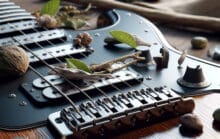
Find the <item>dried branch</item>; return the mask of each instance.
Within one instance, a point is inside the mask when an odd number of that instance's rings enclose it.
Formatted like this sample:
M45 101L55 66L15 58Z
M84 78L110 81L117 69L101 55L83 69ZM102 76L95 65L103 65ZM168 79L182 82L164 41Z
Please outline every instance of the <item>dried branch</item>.
M95 73L111 73L118 70L122 69L129 66L129 65L137 63L138 61L145 60L145 58L144 57L140 57L141 52L136 52L136 53L123 56L119 58L109 61L99 64L95 64L90 66L91 71ZM119 67L115 68L111 65L118 63L119 62L124 62L129 59L133 59L132 60L125 64Z
M89 3L102 9L122 9L132 11L145 17L156 22L162 23L166 23L174 25L181 26L197 28L204 29L210 31L216 32L220 32L220 19L215 17L202 16L186 14L169 11L154 9L143 7L131 4L120 2L119 1L107 0L68 0L76 3L86 5Z

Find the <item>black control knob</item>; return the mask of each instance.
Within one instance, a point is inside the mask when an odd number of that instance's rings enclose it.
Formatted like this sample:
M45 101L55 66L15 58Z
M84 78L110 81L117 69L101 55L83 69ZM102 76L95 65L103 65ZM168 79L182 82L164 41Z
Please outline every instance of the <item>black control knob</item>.
M184 76L178 79L177 82L182 86L192 88L203 88L208 87L211 83L206 80L201 67L199 66L195 67L197 68L192 68L187 66L186 72L185 72Z

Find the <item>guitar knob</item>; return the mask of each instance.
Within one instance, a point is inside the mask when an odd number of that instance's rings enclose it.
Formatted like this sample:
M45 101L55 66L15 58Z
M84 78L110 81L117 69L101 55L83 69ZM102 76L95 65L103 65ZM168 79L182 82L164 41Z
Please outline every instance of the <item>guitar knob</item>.
M211 83L206 80L204 75L203 72L202 68L198 65L196 68L192 68L187 66L186 72L185 72L184 76L178 79L177 81L181 86L191 88L203 88L208 87Z
M137 66L142 67L148 67L155 66L156 65L154 60L152 56L151 55L150 49L148 47L144 46L138 46L136 49L137 52L141 52L140 56L145 58L145 60L142 60L136 63Z

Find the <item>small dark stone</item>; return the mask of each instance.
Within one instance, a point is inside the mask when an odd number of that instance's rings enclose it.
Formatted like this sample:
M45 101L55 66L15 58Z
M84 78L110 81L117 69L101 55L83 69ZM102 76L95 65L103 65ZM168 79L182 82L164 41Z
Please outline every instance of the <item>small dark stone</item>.
M220 122L220 108L219 108L215 110L213 114L213 117L215 121Z
M189 114L185 114L180 117L180 122L184 128L186 128L197 131L201 131L199 132L203 131L203 127L202 123L198 117L198 116L195 115L195 114L187 113Z
M202 49L206 47L207 47L208 43L208 42L207 38L199 36L195 37L193 37L191 41L192 48L197 49Z

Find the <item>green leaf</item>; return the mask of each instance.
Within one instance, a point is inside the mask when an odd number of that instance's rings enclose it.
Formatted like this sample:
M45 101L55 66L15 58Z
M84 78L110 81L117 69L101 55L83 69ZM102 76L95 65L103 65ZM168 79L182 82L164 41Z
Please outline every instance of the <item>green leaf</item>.
M41 14L43 15L46 14L54 16L57 12L59 8L60 2L60 0L51 0L49 1L45 4L43 6L41 10Z
M138 47L137 46L137 44L135 38L130 34L126 32L118 30L114 30L109 32L113 38L114 38L118 41L122 43L124 43L134 48Z
M66 20L64 24L65 24L65 27L69 27L75 29L75 30L80 28L86 25L86 22L84 20L78 19L69 19L67 20Z
M80 60L73 58L67 58L66 60L67 66L68 68L72 68L76 69L76 68L87 72L91 73L91 71L89 67L83 62Z
M72 63L71 59L66 59L67 67L68 68L77 69L77 67Z

